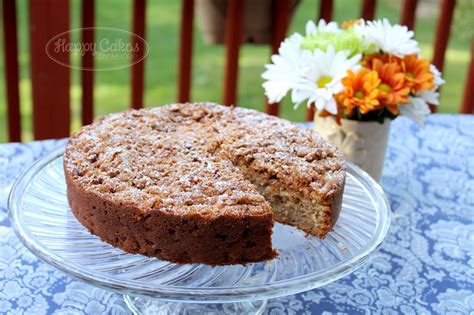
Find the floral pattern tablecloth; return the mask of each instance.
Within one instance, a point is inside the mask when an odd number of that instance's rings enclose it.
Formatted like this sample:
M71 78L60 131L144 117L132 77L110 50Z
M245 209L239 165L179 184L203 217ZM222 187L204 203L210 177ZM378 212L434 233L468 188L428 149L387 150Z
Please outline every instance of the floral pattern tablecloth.
M456 115L430 115L423 130L407 119L401 118L394 121L381 183L390 201L393 213L392 225L386 241L370 261L351 275L324 287L303 293L269 301L266 314L365 314L369 313L394 314L429 314L433 313L474 314L474 116ZM25 166L59 146L64 145L64 139L20 144L0 144L0 314L131 314L120 295L97 288L73 279L37 259L17 239L8 221L7 197L13 183Z

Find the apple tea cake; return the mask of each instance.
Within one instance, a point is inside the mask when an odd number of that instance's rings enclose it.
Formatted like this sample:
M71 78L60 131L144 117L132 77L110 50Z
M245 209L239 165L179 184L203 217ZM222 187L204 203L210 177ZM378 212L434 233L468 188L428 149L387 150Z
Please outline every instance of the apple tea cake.
M91 232L110 244L131 253L138 253L178 263L201 263L216 265L256 262L270 259L277 255L271 244L273 220L294 226L308 233L322 238L330 231L338 216L341 206L346 167L343 157L334 147L311 130L302 129L287 121L248 109L228 107L206 103L168 105L163 107L128 111L106 116L81 129L69 139L64 156L64 166L69 204L76 218Z

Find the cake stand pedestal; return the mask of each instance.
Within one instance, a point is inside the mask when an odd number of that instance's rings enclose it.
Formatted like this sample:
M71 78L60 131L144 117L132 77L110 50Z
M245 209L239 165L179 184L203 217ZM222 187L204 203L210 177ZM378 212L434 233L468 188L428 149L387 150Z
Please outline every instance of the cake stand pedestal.
M220 314L236 315L245 314L253 314L258 315L263 313L267 306L268 300L242 302L228 303L188 303L170 302L154 299L124 295L124 300L131 311L135 314L148 314L165 315L184 314L188 315L195 314L199 315Z
M63 148L39 160L25 171L14 184L9 199L10 219L15 232L24 245L42 260L78 279L93 285L123 294L127 304L135 314L223 314L261 313L266 308L267 300L310 290L330 283L352 272L363 264L378 248L387 234L390 223L390 208L382 190L369 176L354 165L349 164L341 214L333 230L323 240L306 234L292 227L276 223L273 232L273 245L279 252L279 256L271 261L244 265L234 265L213 267L199 264L175 264L144 256L128 254L103 242L97 237L89 233L76 219L68 206L62 162Z

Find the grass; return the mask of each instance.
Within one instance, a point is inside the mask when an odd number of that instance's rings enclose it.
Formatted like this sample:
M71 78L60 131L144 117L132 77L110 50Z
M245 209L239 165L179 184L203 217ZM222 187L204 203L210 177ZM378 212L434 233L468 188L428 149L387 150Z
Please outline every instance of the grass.
M180 1L154 0L147 3L147 39L150 49L145 66L145 106L156 106L176 101L177 56L179 29ZM222 46L205 44L196 20L193 58L192 101L207 101L220 102L222 95L222 82L225 51ZM439 112L458 113L462 98L467 67L470 56L469 41L456 32L451 33L444 74L447 84L443 87ZM238 89L238 105L263 111L263 91L261 87L263 66L269 60L270 48L266 46L244 45L241 50ZM130 102L130 83L129 68L119 70L95 72L95 116L127 109ZM32 140L32 110L29 51L28 9L27 0L18 0L20 83L20 91L23 131L23 141ZM96 25L130 30L131 20L131 0L101 0L96 2ZM432 58L432 45L437 18L436 14L417 18L415 31L425 57ZM301 0L291 24L290 32L303 32L306 21L316 17L318 5L318 0ZM72 82L71 86L72 126L73 131L80 127L80 104L81 98L80 71L71 69ZM339 22L359 16L360 1L346 0L335 0L335 19ZM0 66L0 142L7 142L6 107L3 55L1 55ZM378 4L376 18L386 17L393 22L398 22L401 1L380 0ZM281 117L294 121L303 120L305 109L293 110L289 100L284 100L281 109ZM71 0L71 29L80 27L80 0ZM74 58L71 62L79 67L80 59Z

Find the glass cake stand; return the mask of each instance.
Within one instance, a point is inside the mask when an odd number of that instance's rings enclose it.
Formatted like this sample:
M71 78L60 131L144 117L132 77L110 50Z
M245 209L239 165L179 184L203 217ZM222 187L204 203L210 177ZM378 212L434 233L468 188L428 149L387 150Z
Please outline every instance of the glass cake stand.
M350 164L344 194L341 214L332 232L323 240L308 235L294 228L277 223L274 228L273 243L279 254L278 258L270 261L259 263L213 267L199 264L175 264L139 255L129 254L111 246L90 233L76 219L68 206L63 168L63 148L39 160L27 169L14 184L9 199L9 206L12 225L16 233L25 246L41 259L72 276L93 285L118 292L123 295L127 304L134 313L161 314L174 313L197 314L222 314L262 313L265 308L267 300L316 288L332 282L352 272L363 264L378 248L388 232L391 214L389 204L380 186L360 169Z

